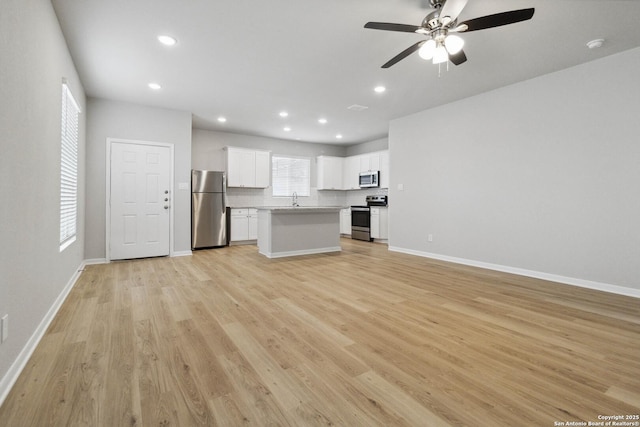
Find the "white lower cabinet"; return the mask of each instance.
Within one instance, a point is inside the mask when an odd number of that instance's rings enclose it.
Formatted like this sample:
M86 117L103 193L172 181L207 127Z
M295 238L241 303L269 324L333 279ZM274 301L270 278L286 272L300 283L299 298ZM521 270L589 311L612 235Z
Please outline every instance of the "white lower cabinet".
M370 212L370 229L371 237L375 239L379 239L384 240L388 239L388 208L384 207L371 207Z
M244 241L257 239L257 209L247 209L243 208L241 209L231 209L230 216L231 227L230 240L232 242Z
M350 208L345 208L347 209L342 209L340 213L340 233L346 235L351 235L351 212Z

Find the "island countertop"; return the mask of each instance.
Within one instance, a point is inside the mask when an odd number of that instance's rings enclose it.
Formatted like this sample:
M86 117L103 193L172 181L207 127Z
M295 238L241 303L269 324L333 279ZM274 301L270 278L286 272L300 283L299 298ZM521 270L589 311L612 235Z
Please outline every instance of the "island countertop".
M278 206L264 206L262 207L255 207L255 209L260 210L266 210L271 211L275 213L282 212L291 213L298 212L302 213L307 212L333 212L341 210L347 208L340 206Z

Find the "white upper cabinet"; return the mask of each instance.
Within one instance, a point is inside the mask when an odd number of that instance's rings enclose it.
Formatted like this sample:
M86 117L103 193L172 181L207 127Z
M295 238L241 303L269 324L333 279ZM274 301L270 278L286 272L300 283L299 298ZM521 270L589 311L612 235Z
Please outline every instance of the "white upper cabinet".
M344 189L343 184L343 178L344 158L327 156L319 156L317 159L317 186L318 190L340 190Z
M267 188L270 184L270 152L266 151L231 147L227 147L227 187Z
M359 189L359 184L360 160L360 156L351 156L344 159L343 180L343 188L347 190Z
M360 156L360 171L358 172L379 171L380 169L380 158L381 152L372 153L366 154Z
M380 188L389 188L389 151L383 151L353 156L344 158L327 156L321 156L317 157L317 164L318 168L317 177L317 186L318 190L349 190L360 189L359 184L359 175L361 172L376 171L380 171Z
M270 151L255 151L255 168L256 172L255 183L255 187L261 188L265 188L270 186L271 165L270 158Z
M389 151L383 151L379 153L379 161L380 181L380 188L389 188Z

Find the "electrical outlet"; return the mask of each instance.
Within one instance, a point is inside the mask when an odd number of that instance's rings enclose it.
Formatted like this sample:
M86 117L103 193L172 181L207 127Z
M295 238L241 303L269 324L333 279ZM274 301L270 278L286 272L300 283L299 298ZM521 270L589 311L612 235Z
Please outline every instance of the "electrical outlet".
M432 234L428 234L428 242L433 242L433 236Z
M1 327L0 328L1 333L0 334L0 343L3 343L8 337L8 314L5 314L0 320Z

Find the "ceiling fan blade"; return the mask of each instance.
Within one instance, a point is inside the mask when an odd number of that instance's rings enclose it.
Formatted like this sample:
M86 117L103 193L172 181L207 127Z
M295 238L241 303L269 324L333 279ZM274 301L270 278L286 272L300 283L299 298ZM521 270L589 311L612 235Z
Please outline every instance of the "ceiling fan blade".
M459 31L462 32L476 31L511 24L531 19L535 10L534 8L524 9L516 10L494 14L468 20L458 24ZM463 29L465 25L467 29Z
M403 51L387 62L380 68L388 68L405 58L419 49L427 40L421 40Z
M446 24L448 25L449 22L455 21L462 11L466 5L468 0L446 0L440 12L440 21L444 23L442 19L448 16Z
M365 24L364 28L392 31L407 32L412 33L421 28L420 26L411 25L403 24L390 23L378 22L369 22Z
M453 64L457 66L467 61L467 58L463 50L461 49L458 53L454 54L449 54L449 59Z

